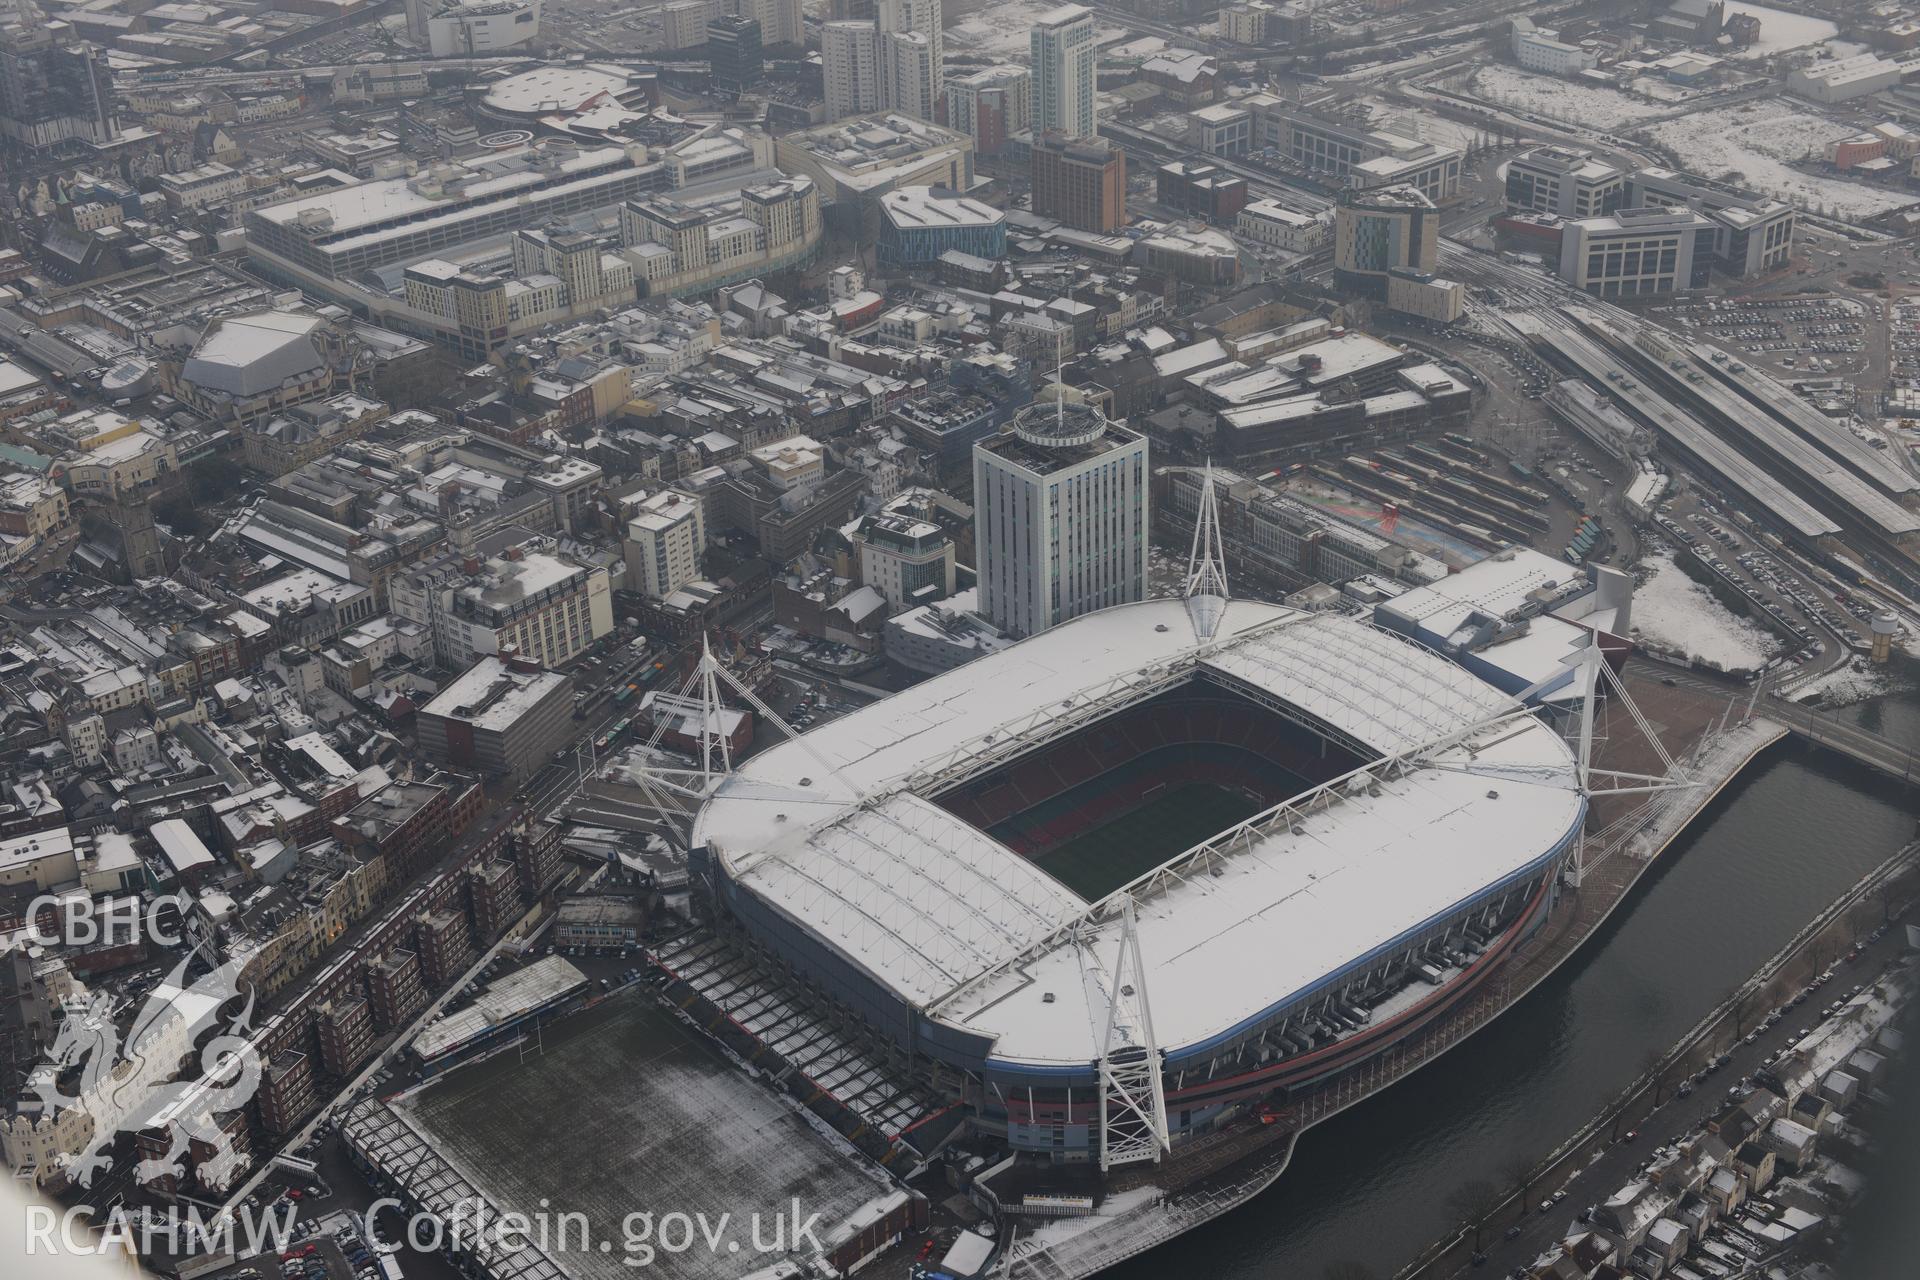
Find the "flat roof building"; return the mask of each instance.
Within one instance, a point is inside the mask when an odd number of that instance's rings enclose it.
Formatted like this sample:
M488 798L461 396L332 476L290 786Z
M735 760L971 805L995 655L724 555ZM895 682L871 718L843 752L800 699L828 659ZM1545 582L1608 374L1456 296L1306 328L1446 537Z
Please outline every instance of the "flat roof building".
M1187 114L1191 124L1190 137L1198 141L1200 150L1207 155L1243 156L1251 149L1252 131L1252 114L1246 107L1223 103L1204 106Z
M944 80L948 125L972 137L977 155L997 154L1011 135L1027 130L1031 120L1031 72L1025 67L1007 65L989 67Z
M572 681L562 674L531 669L486 656L449 684L418 712L416 723L421 752L435 763L519 782L529 776L572 736Z
M1082 5L1064 5L1040 15L1030 30L1030 65L1032 69L1032 115L1035 132L1056 131L1075 139L1098 134L1095 72L1097 45L1092 11Z
M1505 198L1509 210L1549 213L1568 219L1598 216L1611 213L1627 203L1626 174L1618 168L1592 157L1590 153L1577 149L1547 146L1526 152L1508 161Z
M432 165L411 176L371 180L250 210L243 219L250 259L268 271L287 266L325 281L378 267L438 255L462 244L615 204L665 187L668 176L664 161L649 161L645 146L580 148L565 142L548 141L517 149Z
M1513 53L1520 66L1526 69L1557 75L1566 75L1597 66L1597 57L1581 47L1558 40L1552 30L1515 30L1513 41Z
M1054 131L1035 134L1031 149L1031 208L1036 215L1057 220L1079 230L1100 233L1113 232L1126 224L1126 154L1108 142L1089 138L1075 139Z
M1459 196L1462 154L1458 148L1429 143L1376 128L1363 119L1301 107L1269 94L1256 94L1240 100L1254 113L1253 135L1255 147L1274 147L1303 167L1349 181L1362 188L1412 184L1437 205Z
M628 587L653 600L662 599L699 578L705 542L704 505L699 499L669 488L646 498L637 514L629 521L625 549L628 571Z
M972 140L967 134L899 113L880 112L785 135L776 140L775 164L786 173L807 175L822 185L822 202L874 200L886 192L910 186L941 186L964 192L973 186Z
M387 584L393 613L428 628L438 660L454 667L484 655L514 652L550 668L565 664L613 629L610 587L604 566L580 564L550 553L517 546L489 558L457 553L397 574Z
M759 86L763 78L764 64L762 51L763 33L760 24L754 18L738 15L723 15L709 20L707 27L707 44L714 91L720 95L737 97Z
M880 591L893 611L912 608L951 596L956 583L953 543L939 524L905 512L885 511L866 519L855 537L861 582Z
M106 59L91 45L77 38L74 26L66 21L49 22L31 6L19 8L16 19L0 27L0 135L31 152L48 150L74 142L100 144L113 142L119 134L111 75Z
M1379 302L1388 299L1390 273L1397 271L1433 272L1437 257L1440 217L1432 201L1414 187L1392 187L1373 191L1344 193L1334 212L1334 268L1335 284L1341 289Z
M1575 287L1604 299L1645 296L1703 287L1709 282L1715 222L1690 208L1625 208L1612 215L1569 221L1563 229L1559 267L1560 277Z
M1249 201L1238 213L1235 224L1237 234L1262 244L1292 252L1307 252L1324 242L1327 234L1327 224L1322 218L1296 211L1270 199Z
M882 220L878 259L884 267L902 268L923 267L936 262L947 251L956 250L992 260L1006 256L1005 214L1000 210L943 187L913 186L890 191L880 198Z
M1792 205L1718 181L1656 167L1635 170L1628 178L1628 193L1623 207L1689 207L1715 221L1713 255L1722 271L1735 277L1763 274L1782 268L1791 260L1798 216Z
M1096 408L1059 400L1053 404L1033 404L1019 412L1007 429L974 445L975 538L982 612L1002 631L1015 637L1033 635L1081 614L1144 598L1148 531L1147 441L1143 435L1108 421Z
M1212 221L1232 224L1247 201L1247 183L1244 179L1214 164L1198 160L1176 160L1160 166L1156 173L1156 199L1170 208L1204 217Z

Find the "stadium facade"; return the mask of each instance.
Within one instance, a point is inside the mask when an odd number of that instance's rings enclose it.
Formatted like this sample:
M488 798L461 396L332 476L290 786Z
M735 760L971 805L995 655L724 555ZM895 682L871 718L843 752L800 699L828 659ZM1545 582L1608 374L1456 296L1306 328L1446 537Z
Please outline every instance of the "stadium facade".
M1172 1149L1210 1129L1229 1109L1317 1083L1369 1060L1470 997L1547 915L1585 821L1586 801L1570 746L1516 700L1420 644L1346 616L1306 613L1267 603L1199 597L1130 603L1071 620L758 755L723 781L696 816L693 871L723 922L890 1048L917 1074L953 1085L973 1128L1061 1161L1105 1160L1120 1059L1159 1064L1152 1108ZM1131 816L1192 786L1258 801L1258 812L1194 846L1154 849ZM1111 891L1083 899L1046 868L1063 846L1112 864Z

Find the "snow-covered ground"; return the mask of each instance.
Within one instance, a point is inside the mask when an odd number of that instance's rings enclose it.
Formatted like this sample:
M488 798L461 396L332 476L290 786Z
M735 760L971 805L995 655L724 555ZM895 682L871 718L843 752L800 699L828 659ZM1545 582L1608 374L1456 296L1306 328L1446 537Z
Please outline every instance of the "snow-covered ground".
M1703 585L1691 579L1665 552L1645 558L1643 566L1652 572L1636 589L1632 606L1633 631L1641 640L1727 670L1754 669L1763 664L1778 645L1771 634L1751 621L1732 613Z
M1785 50L1798 48L1828 40L1838 34L1838 27L1833 22L1749 3L1730 2L1726 6L1726 17L1730 19L1737 15L1746 14L1758 17L1761 23L1760 38L1752 47L1732 53L1735 58L1759 58Z
M1135 61L1148 59L1168 49L1168 42L1161 37L1148 35L1109 48L1103 51L1104 58L1115 61Z
M1689 100L1702 96L1706 91L1681 86L1650 76L1639 76L1629 82L1629 88L1636 94L1676 108Z
M1106 1227L1114 1219L1138 1212L1160 1199L1164 1193L1157 1187L1145 1186L1108 1196L1093 1214L1082 1217L1057 1219L1044 1222L1023 1238L1024 1252L1033 1252L1069 1240L1087 1230Z
M1432 112L1390 103L1378 98L1364 98L1363 102L1375 110L1373 120L1379 127L1434 144L1468 149L1480 141L1484 132L1483 127L1450 119Z
M1736 181L1806 209L1827 208L1842 217L1868 217L1915 202L1912 195L1799 172L1791 162L1822 157L1827 143L1857 133L1859 129L1768 99L1709 110L1646 126L1649 135L1678 154L1683 166L1710 178L1738 174Z
M1886 666L1870 666L1862 670L1855 670L1851 664L1845 664L1794 688L1786 696L1794 702L1814 702L1822 706L1845 706L1893 692L1898 682Z
M1577 83L1564 78L1533 73L1498 64L1480 67L1468 82L1455 88L1493 105L1510 107L1548 118L1598 128L1617 128L1673 109L1672 105L1643 102L1614 90Z
M945 10L950 18L945 29L945 48L948 53L976 53L1024 61L1030 50L1030 30L1040 16L1058 7L1057 0L993 0L956 18L952 17L955 5ZM1111 24L1096 22L1095 41L1103 44L1125 34Z

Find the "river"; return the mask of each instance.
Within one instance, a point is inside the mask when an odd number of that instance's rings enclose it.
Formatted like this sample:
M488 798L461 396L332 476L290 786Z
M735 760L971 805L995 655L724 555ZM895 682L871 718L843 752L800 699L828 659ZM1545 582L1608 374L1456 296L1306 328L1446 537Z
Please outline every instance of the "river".
M1833 757L1808 755L1788 743L1727 789L1667 852L1605 928L1554 976L1470 1040L1392 1089L1307 1132L1281 1181L1246 1206L1168 1246L1112 1271L1115 1280L1144 1280L1176 1273L1218 1280L1319 1280L1333 1261L1357 1261L1386 1278L1454 1224L1448 1194L1472 1178L1503 1184L1515 1158L1539 1158L1578 1128L1637 1074L1649 1049L1667 1047L1797 932L1815 913L1914 834L1913 806L1899 785ZM1920 697L1896 694L1844 712L1891 738L1920 746Z

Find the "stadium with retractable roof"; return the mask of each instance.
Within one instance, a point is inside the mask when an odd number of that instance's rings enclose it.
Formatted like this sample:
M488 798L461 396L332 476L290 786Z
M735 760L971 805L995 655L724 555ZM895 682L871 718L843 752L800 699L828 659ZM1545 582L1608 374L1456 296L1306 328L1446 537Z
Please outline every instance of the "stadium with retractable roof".
M1377 1055L1467 998L1543 920L1579 840L1588 804L1575 748L1525 706L1431 650L1353 618L1228 597L1208 487L1186 598L1147 600L1082 616L773 747L721 777L694 817L692 870L722 921L922 1076L950 1085L970 1126L1023 1151L1109 1167L1160 1157L1210 1129L1231 1105L1314 1085Z

